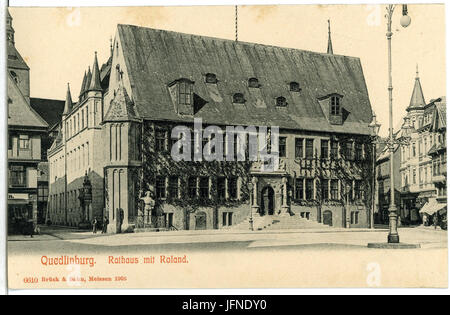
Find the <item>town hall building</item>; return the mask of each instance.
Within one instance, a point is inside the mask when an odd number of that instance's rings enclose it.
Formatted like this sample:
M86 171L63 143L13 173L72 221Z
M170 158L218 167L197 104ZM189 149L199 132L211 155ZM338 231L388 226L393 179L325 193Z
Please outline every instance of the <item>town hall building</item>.
M108 61L100 68L95 54L92 67L86 72L77 102L73 102L69 87L59 135L48 153L50 169L49 220L57 224L74 225L109 218L108 232L115 233L144 229L231 229L296 228L312 224L340 227L369 227L373 184L372 136L370 127L372 112L360 59L334 54L329 37L328 53L322 53L193 35L129 25L118 25ZM238 161L234 159L219 161L175 161L170 153L176 140L171 137L174 127L183 126L194 132L194 118L201 119L203 130L213 125L225 130L227 126L239 126L244 129L251 126L279 127L278 147L270 149L279 153L280 162L277 170L266 171L261 167L262 161ZM83 186L88 180L92 186L92 202L83 203ZM206 150L209 139L204 137L200 144ZM146 194L153 200L152 207L147 207ZM199 144L193 141L191 154Z

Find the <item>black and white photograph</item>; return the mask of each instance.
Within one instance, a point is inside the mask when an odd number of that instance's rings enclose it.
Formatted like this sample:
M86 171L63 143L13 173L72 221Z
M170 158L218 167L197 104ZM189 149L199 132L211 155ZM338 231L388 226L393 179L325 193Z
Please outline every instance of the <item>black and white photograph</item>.
M179 5L127 4L92 7L17 5L10 1L1 8L4 16L4 139L4 202L8 289L38 289L281 288L448 288L446 109L446 4L304 4L300 3Z

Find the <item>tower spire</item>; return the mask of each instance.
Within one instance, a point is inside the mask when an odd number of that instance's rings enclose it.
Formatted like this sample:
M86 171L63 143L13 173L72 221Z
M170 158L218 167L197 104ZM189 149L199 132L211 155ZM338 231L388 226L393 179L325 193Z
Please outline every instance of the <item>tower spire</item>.
M15 44L14 37L15 30L14 29L12 25L12 15L11 17L8 7L7 9L6 28L7 37L7 41L13 45Z
M235 5L235 41L238 41L238 7L239 6Z
M330 21L328 18L328 41L327 54L333 54L333 50L331 36L331 30Z
M67 83L67 88L65 104L64 109L63 115L68 115L71 111L73 106L69 83Z
M424 96L420 81L418 69L418 65L416 63L416 75L414 87L409 106L408 105L407 111L409 111L415 109L423 109L426 105Z
M97 56L97 52L95 52L94 63L93 65L91 79L88 88L89 91L100 91L102 90L100 82L100 72L98 64Z

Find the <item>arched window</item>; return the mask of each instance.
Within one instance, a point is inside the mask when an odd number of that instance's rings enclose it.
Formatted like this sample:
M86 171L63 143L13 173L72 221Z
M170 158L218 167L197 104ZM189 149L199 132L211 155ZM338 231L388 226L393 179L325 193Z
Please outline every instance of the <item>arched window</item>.
M290 82L289 87L290 87L290 91L295 92L299 92L301 91L300 86L298 82L296 82L292 81L294 82Z
M235 93L233 96L233 103L236 103L241 104L245 103L244 95L241 93Z
M285 97L284 97L281 96L276 98L276 106L279 107L285 107L287 106L287 102Z
M336 115L334 116L340 115L340 98L337 96L332 96L331 99L331 104L330 108L331 112L331 115Z
M259 82L257 78L250 78L248 81L248 87L254 88L258 88L260 87Z
M208 83L215 84L217 83L217 79L215 74L213 73L207 73L205 76L205 82Z

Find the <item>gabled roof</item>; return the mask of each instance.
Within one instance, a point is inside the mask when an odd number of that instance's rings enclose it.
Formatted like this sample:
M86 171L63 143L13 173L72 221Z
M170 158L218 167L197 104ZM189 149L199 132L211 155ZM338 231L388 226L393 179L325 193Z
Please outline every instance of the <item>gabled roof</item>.
M30 104L33 109L45 120L50 127L52 127L56 124L58 124L61 120L65 102L61 100L48 99L38 98L30 98Z
M23 95L20 90L16 83L9 73L7 74L8 80L7 86L8 102L8 126L15 126L37 128L47 128L48 126L47 122L32 108Z
M202 118L205 123L223 125L277 125L282 128L363 134L370 134L369 124L372 119L372 112L361 64L359 58L328 54L221 39L127 25L118 25L118 33L131 87L131 94L140 118L192 122L192 116L183 116L176 113L168 87L169 83L181 78L187 78L194 81L194 102L200 105L193 116ZM344 95L342 104L346 114L343 125L333 125L329 123L317 99L330 93L338 93ZM213 86L205 83L205 73L215 73L219 82ZM233 93L243 93L246 100L246 104L232 104ZM280 96L285 97L289 105L285 108L276 108L275 99ZM302 92L289 92L289 85L291 81L299 82ZM259 80L260 88L248 88L248 79L253 77Z
M426 105L425 99L423 93L419 77L417 76L416 75L414 87L409 106L408 105L407 111L409 111L415 109L423 109Z
M135 111L133 102L128 95L126 89L121 85L118 90L114 98L111 102L111 104L103 120L104 122L111 121L119 121L136 120L137 116Z

